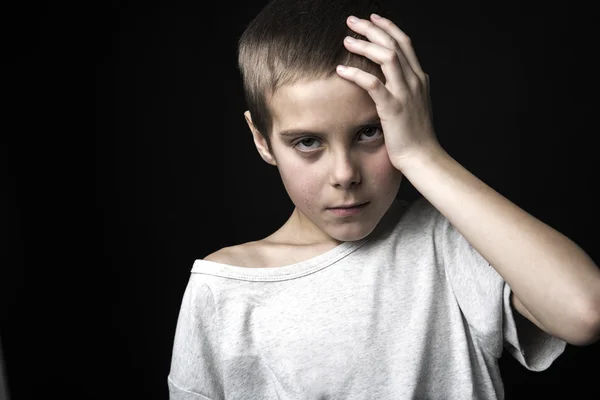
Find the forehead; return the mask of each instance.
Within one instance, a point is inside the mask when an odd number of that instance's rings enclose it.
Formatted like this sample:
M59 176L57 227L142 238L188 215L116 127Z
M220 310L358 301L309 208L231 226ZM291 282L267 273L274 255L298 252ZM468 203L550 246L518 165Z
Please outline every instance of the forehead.
M271 99L270 106L272 113L274 131L293 128L307 128L314 127L322 130L325 125L333 130L337 126L342 127L349 124L355 124L367 118L371 118L376 112L375 104L369 94L357 85L338 76L336 75L326 79L303 82L281 87Z

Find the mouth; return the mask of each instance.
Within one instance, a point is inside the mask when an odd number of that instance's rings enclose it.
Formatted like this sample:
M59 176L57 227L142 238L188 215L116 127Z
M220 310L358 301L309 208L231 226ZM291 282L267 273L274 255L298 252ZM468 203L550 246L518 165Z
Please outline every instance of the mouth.
M359 207L363 205L365 205L369 202L365 202L361 203L357 203L343 206L331 207L328 209L349 209Z
M369 203L370 202L366 202L364 203L360 203L356 205L339 207L329 208L328 207L328 211L329 211L335 215L340 216L350 216L359 214L362 210L364 210Z

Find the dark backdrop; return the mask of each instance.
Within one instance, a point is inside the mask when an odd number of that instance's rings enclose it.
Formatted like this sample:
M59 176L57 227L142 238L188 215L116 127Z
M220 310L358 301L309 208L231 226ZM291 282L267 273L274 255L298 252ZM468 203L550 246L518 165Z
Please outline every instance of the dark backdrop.
M0 283L0 332L8 384L13 398L167 399L166 381L179 306L193 261L225 246L264 237L279 227L293 210L276 170L259 159L243 117L245 106L236 61L237 38L265 1L214 4L136 1L109 1L90 7L43 4L12 4L2 15L5 61L2 143L4 234ZM475 175L527 211L570 237L597 262L600 258L597 203L596 110L592 106L595 45L591 9L573 2L552 5L513 1L492 2L394 1L401 18L395 22L411 36L422 66L430 76L436 131L444 148ZM508 398L542 397L564 391L574 398L600 398L596 365L600 345L569 347L547 372L528 372L507 355L500 360ZM398 196L411 201L419 195L406 179ZM90 84L90 67L95 68L96 86Z

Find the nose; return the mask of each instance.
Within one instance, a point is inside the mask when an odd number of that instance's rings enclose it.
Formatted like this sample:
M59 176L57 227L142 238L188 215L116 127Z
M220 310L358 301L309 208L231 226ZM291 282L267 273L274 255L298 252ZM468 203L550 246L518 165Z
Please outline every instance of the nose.
M348 189L353 185L358 185L361 181L361 175L358 163L353 160L350 154L342 154L334 157L331 175L332 185L337 188Z

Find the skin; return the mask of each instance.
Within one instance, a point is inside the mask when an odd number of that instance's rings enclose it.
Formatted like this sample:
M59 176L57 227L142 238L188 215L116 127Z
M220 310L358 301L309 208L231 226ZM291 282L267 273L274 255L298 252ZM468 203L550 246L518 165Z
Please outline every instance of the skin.
M354 241L362 239L371 233L393 202L402 181L402 174L390 161L375 104L369 94L357 85L335 75L327 79L305 82L283 87L274 94L270 104L273 114L273 125L270 152L262 135L253 126L250 112L244 114L253 136L256 147L261 157L269 164L277 166L286 190L295 207L289 221L271 238L290 243L331 247L346 241ZM370 202L359 215L340 217L327 209L333 206L366 201ZM305 131L322 133L318 135L299 134L292 137L282 136L280 132L291 129L300 129Z
M389 23L392 35L370 22L369 30L364 24L354 23L348 18L349 27L369 38L370 42L344 43L348 50L369 58L381 66L381 74L376 76L355 68L349 68L328 79L302 83L282 88L271 97L270 105L273 114L272 153L268 148L263 138L253 125L250 113L246 111L245 116L260 155L268 163L278 167L284 185L295 207L291 217L282 228L266 240L300 244L318 244L330 247L345 241L359 240L371 233L391 205L402 180L400 162L439 146L431 122L428 83L428 77L421 69L406 35L395 25ZM281 130L298 129L322 132L318 140L317 149L309 155L301 152L282 137ZM357 141L357 126L374 117L379 117L384 137L371 142ZM341 218L335 216L327 209L337 205L368 201L368 206L357 216ZM311 151L314 145L307 136L308 141Z

